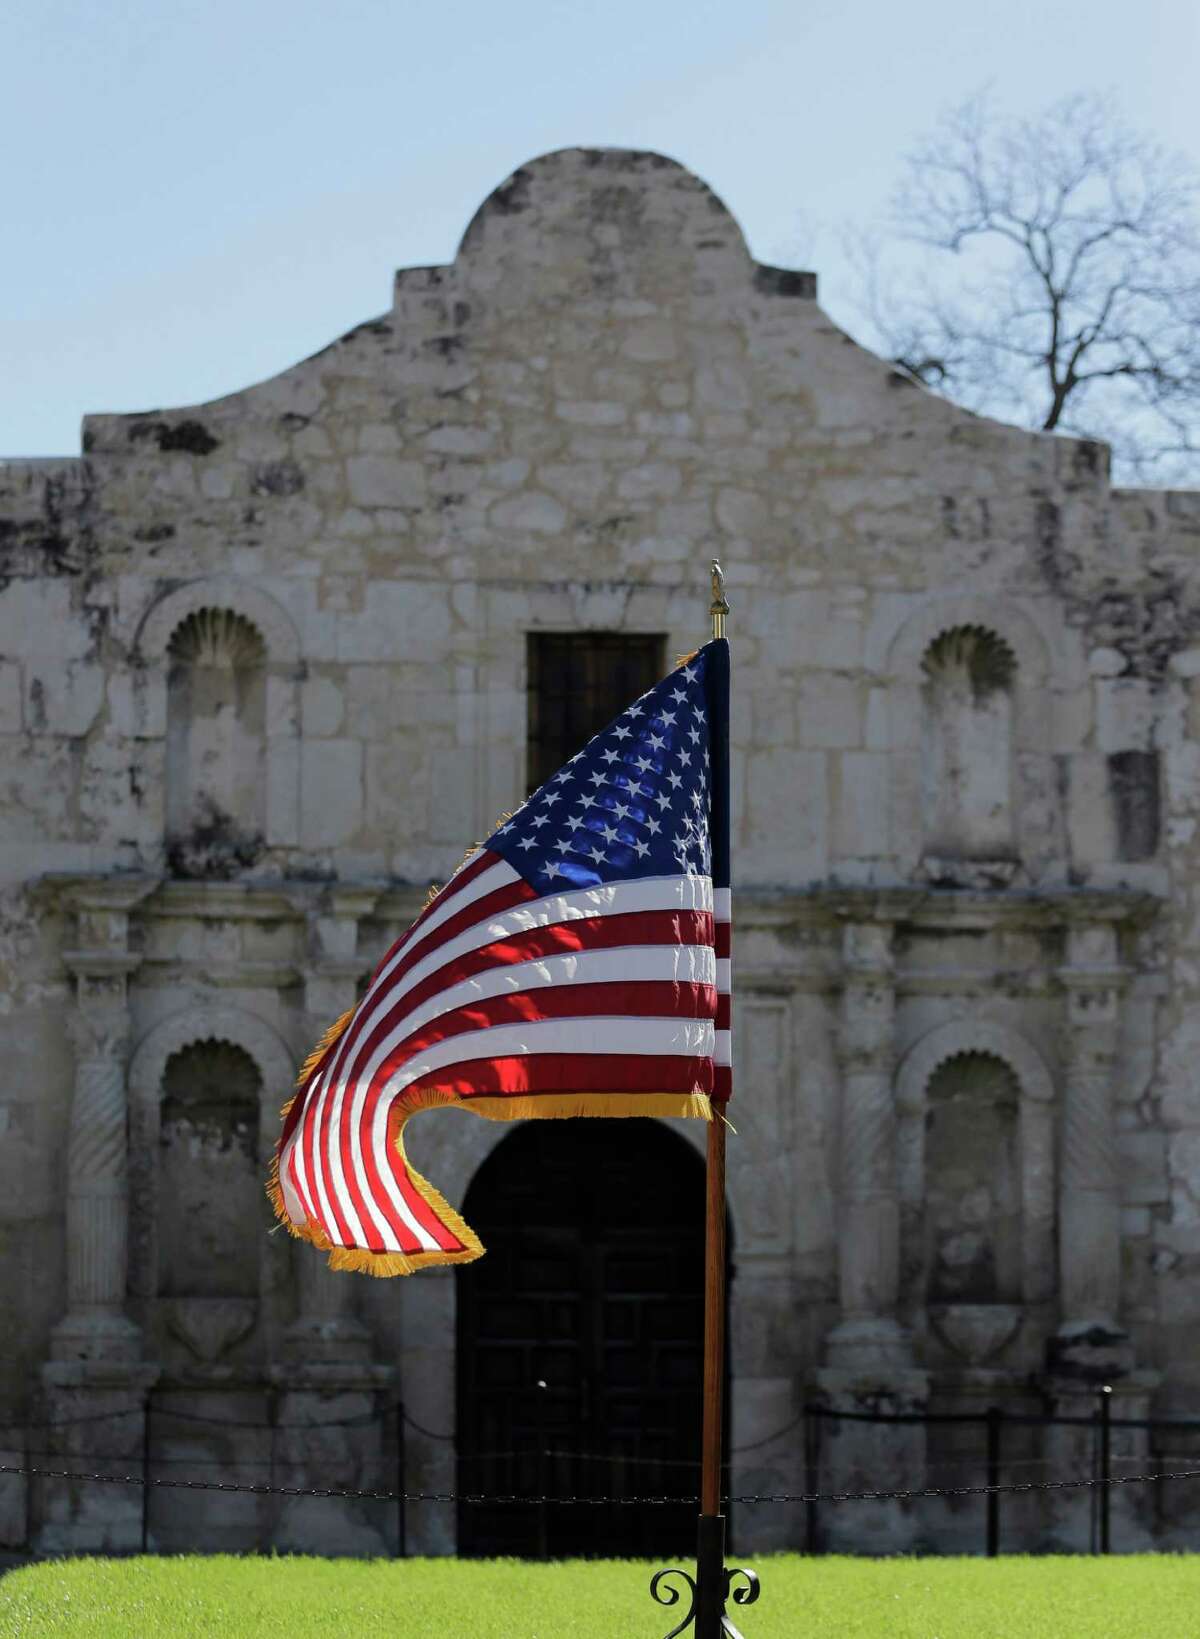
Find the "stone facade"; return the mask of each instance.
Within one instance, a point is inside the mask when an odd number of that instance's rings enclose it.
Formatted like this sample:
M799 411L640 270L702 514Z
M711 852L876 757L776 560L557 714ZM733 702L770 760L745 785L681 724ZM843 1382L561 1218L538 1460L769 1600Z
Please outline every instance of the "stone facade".
M798 1489L804 1473L799 1407L1087 1406L1102 1379L1137 1413L1200 1415L1200 585L1200 495L1112 490L1103 446L1020 431L951 408L858 347L820 311L813 276L754 263L728 209L688 171L652 153L570 150L530 162L484 201L450 266L401 270L392 308L276 378L199 407L85 419L80 458L0 463L0 1003L9 1076L0 1097L0 1442L8 1452L141 1454L148 1387L165 1422L154 1449L261 1481L271 1457L227 1425L274 1421L276 1447L319 1483L388 1484L395 1470L383 1407L399 1391L423 1428L446 1431L454 1418L454 1281L434 1275L380 1284L333 1277L278 1234L243 1182L266 1159L298 1061L466 846L524 794L526 632L661 632L673 654L704 638L708 557L723 557L733 606L738 1132L731 1145L733 1439L736 1489ZM137 1547L143 1527L136 1498L0 1477L0 1536L48 1549ZM225 1543L388 1551L388 1517L245 1499L218 1512ZM827 1479L922 1483L935 1468L934 1434L846 1426L820 1458ZM414 1137L418 1161L454 1200L505 1129L456 1117L425 1117ZM838 1514L829 1540L856 1548L959 1542L957 1516L934 1505ZM404 1460L413 1489L453 1483L448 1446L412 1432ZM1081 1541L1079 1508L1060 1502L1021 1516L1026 1544ZM802 1541L800 1510L739 1515L744 1548ZM1179 1541L1185 1500L1163 1494L1164 1513L1130 1505L1128 1540ZM178 1144L222 1199L215 1223L171 1183ZM434 1507L409 1512L410 1548L451 1550L454 1522ZM187 1259L174 1213L186 1211L213 1260ZM170 1548L183 1527L150 1509L148 1542ZM247 1261L223 1280L231 1225L244 1229ZM1038 1454L1074 1461L1066 1434ZM171 1093L190 1063L201 1091Z

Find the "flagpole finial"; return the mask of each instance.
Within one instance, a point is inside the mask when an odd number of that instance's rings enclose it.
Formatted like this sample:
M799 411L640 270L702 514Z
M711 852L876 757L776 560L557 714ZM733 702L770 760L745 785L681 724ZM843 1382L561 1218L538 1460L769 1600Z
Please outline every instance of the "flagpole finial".
M712 622L712 635L714 639L726 637L725 627L726 617L729 612L729 604L725 596L724 585L724 573L718 559L711 560L711 581L712 601L710 607L710 614Z

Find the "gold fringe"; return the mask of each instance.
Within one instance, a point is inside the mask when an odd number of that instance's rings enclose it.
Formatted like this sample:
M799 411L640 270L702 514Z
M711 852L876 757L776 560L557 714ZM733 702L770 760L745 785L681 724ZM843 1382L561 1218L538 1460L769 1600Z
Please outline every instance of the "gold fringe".
M517 1097L474 1098L460 1102L460 1107L491 1120L503 1121L536 1118L562 1119L576 1117L693 1117L710 1121L714 1115L708 1094L692 1093L592 1094L533 1095Z
M298 1091L302 1090L318 1067L328 1051L343 1035L352 1019L357 1008L357 1004L339 1017L327 1030L305 1060L298 1075L296 1085Z

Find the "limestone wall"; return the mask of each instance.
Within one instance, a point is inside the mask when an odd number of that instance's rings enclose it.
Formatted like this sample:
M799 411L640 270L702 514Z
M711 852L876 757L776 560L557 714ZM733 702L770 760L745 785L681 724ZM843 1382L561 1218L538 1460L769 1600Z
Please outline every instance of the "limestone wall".
M1110 491L1103 447L1009 428L949 407L858 347L821 312L812 276L754 264L728 209L689 172L655 154L573 149L530 162L485 200L450 265L398 273L392 307L274 379L204 405L85 419L79 460L0 463L0 1004L10 1076L0 1096L0 1313L21 1343L0 1357L0 1398L19 1420L68 1302L67 1161L79 1065L63 1017L110 1008L127 1023L126 1065L174 1018L202 1015L282 1082L414 903L524 793L525 633L541 629L662 632L674 654L704 639L707 558L726 563L736 661L734 760L743 1128L731 1163L740 1278L735 1313L736 1423L765 1432L787 1423L848 1316L896 1325L879 1369L952 1375L966 1369L928 1324L916 1255L923 1175L906 1147L926 1083L897 1104L900 1068L938 1031L1022 1075L1029 1318L994 1364L1011 1381L1044 1367L1072 1279L1081 1293L1075 1318L1129 1332L1127 1369L1161 1372L1160 1402L1200 1411L1192 1365L1200 1335L1200 1093L1196 1089L1196 917L1200 608L1191 561L1200 521L1196 495ZM229 1358L266 1365L309 1300L275 1251L263 1262L264 1309ZM390 1352L440 1298L368 1293L352 1305ZM875 1194L857 1206L851 1109L878 1110ZM429 1145L468 1178L485 1138L430 1124ZM1120 1278L1060 1268L1064 1222L1105 1270L1111 1220ZM848 1265L904 1223L901 1267L866 1282ZM858 1041L854 965L870 949L862 996L888 995L877 1041ZM150 1304L136 1205L130 1246L135 1318L161 1338ZM142 886L117 910L87 885L113 877ZM137 1109L158 1095L153 1077L135 1094L129 1175L138 1189ZM761 1474L796 1478L792 1448L764 1456ZM448 1347L445 1314L419 1327L433 1351Z

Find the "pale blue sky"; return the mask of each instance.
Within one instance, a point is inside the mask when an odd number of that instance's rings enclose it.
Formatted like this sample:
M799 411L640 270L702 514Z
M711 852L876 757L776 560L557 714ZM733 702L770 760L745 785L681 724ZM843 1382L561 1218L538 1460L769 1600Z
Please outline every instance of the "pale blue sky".
M0 455L77 453L82 414L200 402L276 372L388 305L394 267L448 260L477 203L518 164L543 151L579 144L649 147L671 154L704 177L732 208L758 258L817 268L825 307L845 320L848 271L839 246L838 223L878 214L905 149L943 107L991 80L1000 106L1025 112L1073 90L1115 89L1128 121L1200 160L1200 102L1195 93L1200 13L1193 0L924 0L789 4L768 0L463 0L456 6L349 0L10 0L0 20L3 257L0 261Z

